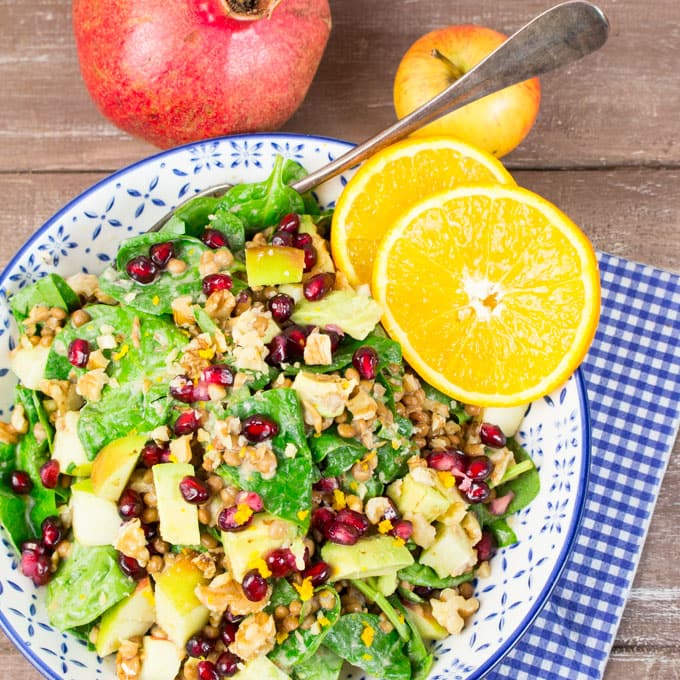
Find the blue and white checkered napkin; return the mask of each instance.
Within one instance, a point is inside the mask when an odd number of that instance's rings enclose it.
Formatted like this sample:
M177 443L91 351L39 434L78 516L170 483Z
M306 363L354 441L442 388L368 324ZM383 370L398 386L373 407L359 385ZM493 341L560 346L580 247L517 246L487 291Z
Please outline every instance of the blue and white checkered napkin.
M487 675L487 679L542 680L565 678L576 680L599 680L603 673L633 580L659 489L680 424L680 276L605 254L599 254L603 294L600 325L593 344L582 366L590 402L592 426L592 465L584 515L575 546L564 571L543 611L502 663Z

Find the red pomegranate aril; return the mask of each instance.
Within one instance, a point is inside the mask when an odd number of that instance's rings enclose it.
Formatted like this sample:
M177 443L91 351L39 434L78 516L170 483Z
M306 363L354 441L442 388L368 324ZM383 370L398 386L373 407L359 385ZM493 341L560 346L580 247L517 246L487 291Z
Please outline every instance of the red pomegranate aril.
M47 551L41 539L30 539L23 542L20 547L22 553L25 552L34 552L38 554L46 554Z
M212 494L206 484L194 476L185 476L180 482L179 487L181 495L186 502L195 505L200 505L206 503L210 498Z
M289 319L293 312L295 304L294 298L284 293L279 293L268 300L267 305L275 322L279 323L283 323Z
M252 443L257 443L276 436L279 432L279 426L273 419L261 414L254 414L245 418L242 422L242 434Z
M10 480L10 485L13 492L19 495L25 495L30 493L33 487L33 483L28 473L22 470L16 470L11 473Z
M352 364L359 373L362 379L367 380L371 380L376 378L379 361L379 357L377 351L373 348L369 346L361 346L353 353L352 360Z
M236 514L240 512L239 506L235 505L224 509L218 514L217 524L221 530L229 532L236 532L241 531L250 525L253 519L253 514L250 514L245 520L239 515Z
M383 513L382 518L391 521L397 520L399 518L399 514L397 509L394 503L391 499L386 499L388 502Z
M310 272L316 264L318 257L316 249L313 245L309 244L301 247L304 253L304 267L303 271L306 273Z
M207 657L214 649L215 645L215 641L200 635L195 635L190 637L186 644L186 652L190 657L197 658Z
M505 435L500 427L496 425L483 422L480 427L480 439L483 444L492 448L503 448L506 444L507 441Z
M140 456L140 460L145 467L150 468L154 465L164 462L164 455L168 451L153 440L148 440L142 449Z
M271 572L273 577L278 578L284 578L296 570L296 561L294 556L290 549L285 548L281 548L273 551L268 554L265 559L265 563Z
M243 592L247 599L254 602L258 602L262 600L266 597L268 589L267 581L261 575L258 570L254 569L246 573L243 579L242 586Z
M301 358L303 355L309 333L307 331L304 327L297 325L287 327L284 331L284 335L289 341L288 346L289 354L295 358Z
M149 543L159 536L159 524L155 522L149 523L142 523L141 527L144 533L145 539Z
M281 218L277 226L277 230L294 234L298 232L300 225L300 218L298 214L294 213L289 213Z
M227 238L219 231L214 229L206 228L199 239L207 246L212 249L218 249L227 246Z
M47 551L54 551L54 550L63 538L63 533L60 521L56 516L49 516L44 519L41 525L41 530L42 542Z
M320 491L325 493L329 493L335 490L340 488L339 478L335 477L325 477L317 481L313 486L314 490Z
M51 559L47 554L43 554L30 550L25 550L21 556L21 571L26 577L31 579L36 586L42 586L47 584L50 578Z
M271 365L278 366L288 361L289 357L289 339L284 335L276 335L267 346L268 354L265 361Z
M427 586L415 586L412 592L418 596L424 599L428 599L435 593L435 588Z
M432 451L426 458L429 467L438 471L444 471L465 473L467 466L467 456L463 453L459 451L450 449Z
M91 349L88 341L81 338L75 338L69 345L67 351L67 356L69 363L75 367L80 368L86 367L90 357Z
M302 249L308 246L313 246L313 239L310 233L299 233L294 235L293 242L293 247L300 249Z
M210 274L204 277L202 281L202 289L206 296L210 296L214 292L231 289L233 284L231 276L225 273L213 273L215 274Z
M196 432L200 425L200 420L196 411L192 409L180 414L174 423L173 430L176 435L180 436Z
M338 511L336 515L336 521L353 527L361 537L368 529L370 525L368 518L364 515L354 510L347 508L345 508Z
M309 301L317 301L322 299L332 290L335 280L335 274L324 272L323 273L317 274L308 279L303 285L303 293L305 298Z
M126 488L122 493L118 501L118 512L121 518L125 520L128 520L141 517L144 509L144 504L139 493L130 488Z
M174 244L170 241L153 244L149 249L149 258L159 267L164 269L170 260L175 257L175 251Z
M400 519L393 523L393 527L390 534L405 541L409 540L413 532L413 527L412 523L408 520Z
M226 678L231 677L239 671L238 664L241 659L233 653L227 650L220 655L217 660L215 666L217 673L220 678Z
M490 489L488 485L485 481L481 481L473 480L465 489L461 489L463 496L471 503L481 503L488 499L490 493Z
M227 647L235 640L236 634L239 626L238 622L231 621L225 620L222 624L220 631L220 638L225 646Z
M231 368L225 364L214 364L203 369L201 376L202 381L210 384L219 385L225 387L232 386L234 383L234 374Z
M254 512L261 512L264 508L264 504L261 496L257 492L251 491L239 491L236 495L235 499L236 505L245 504Z
M487 456L478 456L469 458L466 469L466 474L470 479L479 481L487 479L493 471L493 464Z
M146 569L142 567L136 559L119 552L118 558L118 562L122 572L131 579L138 581L144 578L147 574Z
M479 562L487 561L494 557L497 552L497 543L492 532L488 530L483 530L481 538L474 547L476 549Z
M321 332L326 335L330 338L331 344L331 353L334 353L338 348L342 340L342 335L338 332L334 330L329 329L325 329Z
M215 666L211 661L207 660L202 660L197 664L196 668L198 680L220 680L220 679Z
M278 231L278 230L273 233L271 240L271 245L278 246L293 247L293 234L285 231Z
M126 268L127 273L131 279L141 284L150 284L155 280L159 272L158 266L147 256L141 255L133 258L127 263Z
M39 473L42 484L47 489L55 489L59 482L60 466L59 461L54 459L50 459L41 466Z
M312 512L312 526L324 534L326 528L335 518L335 512L331 509L327 507L320 507Z
M169 384L169 391L171 396L175 399L184 403L190 403L194 401L194 384L188 375L182 374L173 377Z
M305 569L302 574L303 578L309 578L312 586L317 587L322 585L329 579L331 571L330 565L323 561L319 561Z
M325 528L324 535L330 541L342 545L353 545L359 540L359 533L355 527L351 525L345 524L336 520L332 520Z

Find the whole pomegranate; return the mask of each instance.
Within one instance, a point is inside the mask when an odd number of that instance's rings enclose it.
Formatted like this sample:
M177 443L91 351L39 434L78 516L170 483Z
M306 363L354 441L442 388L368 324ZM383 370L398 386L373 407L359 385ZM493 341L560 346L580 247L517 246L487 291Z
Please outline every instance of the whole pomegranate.
M107 1L73 0L73 25L82 75L90 94L104 116L125 131L163 148L224 134L272 130L284 124L302 103L320 62L330 33L331 19L328 0L111 0Z

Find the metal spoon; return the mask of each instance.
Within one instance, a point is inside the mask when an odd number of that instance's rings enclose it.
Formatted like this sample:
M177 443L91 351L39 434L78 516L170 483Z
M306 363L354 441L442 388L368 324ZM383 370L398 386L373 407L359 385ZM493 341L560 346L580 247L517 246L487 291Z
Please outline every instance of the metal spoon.
M577 60L598 49L606 42L609 30L609 23L603 11L591 3L576 0L560 4L540 14L511 36L482 61L436 96L408 115L331 162L290 186L298 192L303 193L363 161L375 152L401 139L427 123L496 91L550 71ZM218 196L226 192L232 185L220 183L190 197L211 195ZM149 231L158 231L170 217L170 213L154 224Z

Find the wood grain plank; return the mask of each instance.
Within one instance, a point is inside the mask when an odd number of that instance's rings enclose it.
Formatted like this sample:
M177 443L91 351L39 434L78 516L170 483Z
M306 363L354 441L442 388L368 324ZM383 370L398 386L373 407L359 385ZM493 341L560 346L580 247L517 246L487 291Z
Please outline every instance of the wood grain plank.
M675 48L679 34L676 0L655 0L653 12L643 0L624 2L601 0L612 24L611 40L598 54L544 78L542 111L531 135L508 159L512 167L594 167L637 164L680 165L679 128L677 114L680 103L680 54ZM0 0L0 26L12 28L0 59L1 143L0 171L39 169L116 169L152 152L154 148L117 130L98 114L80 79L70 23L69 0ZM510 33L536 14L554 4L553 0L526 0L502 4L491 0L460 0L453 5L436 0L372 0L369 11L364 0L330 0L335 24L322 65L303 105L283 129L362 141L393 121L391 82L402 54L414 40L426 31L453 23L476 22Z

